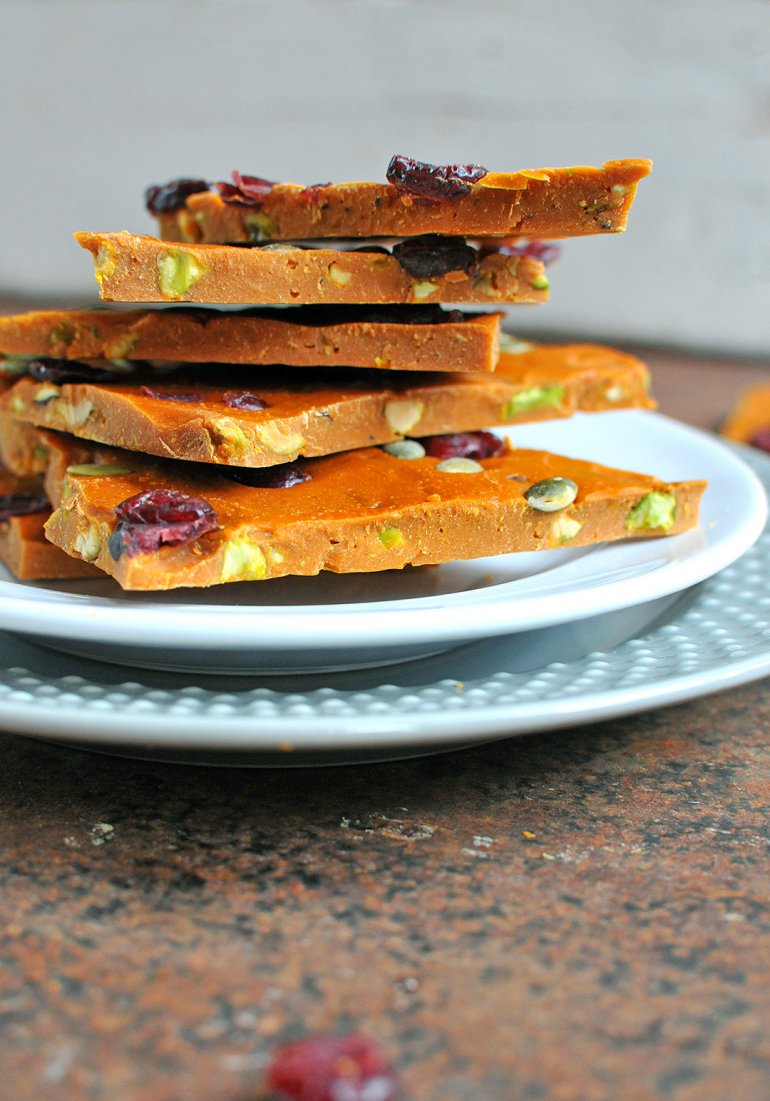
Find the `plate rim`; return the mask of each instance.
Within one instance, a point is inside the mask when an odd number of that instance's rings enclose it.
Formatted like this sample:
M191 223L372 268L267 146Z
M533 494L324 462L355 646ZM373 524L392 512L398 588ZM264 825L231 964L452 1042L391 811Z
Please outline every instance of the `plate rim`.
M107 746L119 753L122 746L167 753L217 751L226 765L228 754L248 753L248 764L287 766L333 763L340 752L381 751L388 759L404 748L449 749L613 719L690 700L749 683L770 674L770 596L755 595L770 589L770 523L760 543L721 574L678 595L662 617L618 645L572 661L551 663L525 674L484 666L483 676L469 683L459 706L416 711L409 698L425 688L454 697L460 683L430 667L426 683L395 685L384 678L366 690L344 681L303 691L295 678L281 678L278 690L273 678L257 688L245 677L230 692L246 689L250 702L267 701L267 709L222 708L222 687L200 688L191 677L184 685L168 674L137 673L146 683L138 685L128 670L98 689L96 697L141 688L140 697L126 707L114 698L105 707L84 705L85 689L95 687L85 676L49 674L46 682L18 664L0 670L0 726L17 734L85 749ZM576 690L557 698L530 692L530 699L516 699L525 680L566 669ZM615 679L644 663L645 650L664 675L638 676L630 682L596 688L589 674L599 664ZM770 489L770 458L742 450ZM345 697L349 714L317 710L321 700ZM501 677L508 678L505 690L480 702L475 687L487 688ZM679 653L686 646L692 658L675 669L665 639L670 636ZM376 700L377 713L363 713L353 697L364 691ZM42 700L27 690L29 678L48 687ZM143 707L149 694L160 696L165 712ZM55 657L43 648L35 648L43 667ZM183 707L183 695L202 702L197 711ZM711 632L704 647L704 626ZM299 713L293 703L305 704Z

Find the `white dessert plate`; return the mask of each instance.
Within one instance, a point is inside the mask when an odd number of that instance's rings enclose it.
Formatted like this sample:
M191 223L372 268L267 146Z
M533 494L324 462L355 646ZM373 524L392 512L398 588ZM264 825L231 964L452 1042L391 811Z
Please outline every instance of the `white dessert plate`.
M770 675L770 531L735 563L703 584L653 602L568 624L477 641L443 654L381 669L255 679L250 676L206 679L152 670L132 670L49 651L19 637L0 632L0 727L30 737L121 755L206 764L265 766L317 765L389 759L426 754L502 738L611 719L698 697ZM749 456L770 486L770 459Z
M373 574L290 579L157 594L124 594L111 579L41 586L0 579L0 628L29 635L48 645L98 659L153 668L211 673L248 672L255 674L376 666L437 652L476 639L544 628L635 606L677 593L711 576L737 559L760 535L768 507L762 484L734 449L712 436L651 412L621 411L510 429L515 444L547 448L620 467L650 472L666 480L709 479L699 529L676 537L638 540L581 549L508 555L420 569Z

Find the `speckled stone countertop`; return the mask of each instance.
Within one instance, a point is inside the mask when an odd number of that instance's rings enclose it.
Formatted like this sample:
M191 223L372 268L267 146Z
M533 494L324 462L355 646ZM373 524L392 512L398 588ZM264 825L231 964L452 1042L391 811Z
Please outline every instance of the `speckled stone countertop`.
M4 765L0 779L0 1097L25 1101L245 1101L256 1097L265 1064L276 1044L312 1030L361 1028L377 1038L399 1071L410 1101L763 1101L770 1097L770 963L767 814L770 779L770 683L763 682L692 703L601 725L500 742L473 750L390 764L278 771L197 768L101 757L0 733ZM696 423L713 424L739 385L758 377L762 368L653 356L660 407Z

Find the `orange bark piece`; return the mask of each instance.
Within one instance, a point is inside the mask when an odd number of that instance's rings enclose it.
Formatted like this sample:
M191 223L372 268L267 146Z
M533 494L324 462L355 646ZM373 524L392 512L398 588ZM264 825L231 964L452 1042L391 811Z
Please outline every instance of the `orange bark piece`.
M46 540L44 533L44 523L50 515L50 509L40 512L11 517L0 521L0 560L18 580L47 580L77 578L96 575L96 569L78 558L73 558ZM41 493L40 479L18 478L0 469L0 496L13 493Z
M650 536L677 533L696 525L703 482L663 483L652 477L538 451L508 450L499 457L482 460L476 473L453 473L433 458L400 460L379 449L368 448L307 462L312 479L283 489L249 488L221 475L216 469L148 459L132 452L103 452L99 460L126 468L128 472L86 476L70 469L54 495L58 505L46 527L48 538L71 554L86 545L95 563L127 589L161 590L294 575L314 575L320 572L372 572L510 552L585 545L636 535ZM117 561L109 549L117 505L136 494L161 487L205 499L214 510L221 529L188 542L140 554L119 553ZM553 477L571 478L579 486L575 501L557 512L537 511L524 496L529 485ZM665 530L636 527L630 520L631 511L651 493L667 494L673 509ZM69 442L61 438L59 469L67 467Z
M740 394L734 407L722 425L721 430L722 435L737 442L750 443L758 433L763 432L770 434L770 383L752 386Z
M567 237L624 231L639 181L649 174L653 163L645 158L609 161L600 168L583 166L488 174L461 196L451 200L421 201L386 183L352 182L307 189L298 184L278 183L256 206L224 201L215 190L190 195L181 209L158 216L160 235L164 240L215 243L230 243L327 238L408 236L431 233L459 236Z
M364 307L283 310L227 311L187 308L124 311L88 310L50 310L0 317L0 354L62 357L71 360L118 359L262 365L372 367L395 370L490 371L496 366L501 314L450 314L431 306L426 312L429 322L410 321L409 312L419 319L419 307L380 307L376 313Z
M0 413L30 424L72 433L79 437L162 457L257 468L403 438L482 429L489 424L511 424L572 415L576 410L595 411L625 407L650 407L645 366L637 359L600 345L531 346L519 354L504 354L494 375L440 375L386 374L383 385L376 378L350 373L340 385L323 373L303 373L300 386L288 380L286 370L263 372L255 386L240 372L224 387L164 375L146 380L154 396L147 395L137 383L73 383L56 386L25 377L0 399ZM266 409L236 409L225 401L226 393L253 392L267 403ZM180 392L184 398L199 396L199 401L167 400ZM8 455L8 464L19 470L20 460ZM29 454L29 440L20 435Z
M93 254L100 295L105 300L135 302L193 302L279 305L336 304L545 302L548 296L548 283L543 264L530 258L493 253L482 258L472 276L458 270L430 279L413 279L391 254L284 246L253 248L206 244L195 245L174 244L124 231L113 233L75 233L78 243Z

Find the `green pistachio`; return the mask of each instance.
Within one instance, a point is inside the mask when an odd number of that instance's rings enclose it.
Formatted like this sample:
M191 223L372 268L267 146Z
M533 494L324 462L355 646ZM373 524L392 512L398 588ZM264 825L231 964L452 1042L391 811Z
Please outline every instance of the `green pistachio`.
M113 361L123 360L134 350L140 339L140 334L129 332L121 335L117 338L109 345L105 347L105 357Z
M554 518L551 526L550 533L551 539L554 545L562 545L573 540L581 529L583 524L567 515L559 515Z
M229 451L237 456L242 456L248 449L248 438L240 426L232 418L220 417L211 417L209 428L215 443L224 443Z
M439 285L431 281L426 280L413 282L412 291L414 299L419 301L428 298L439 290Z
M640 499L629 511L626 517L625 526L629 532L647 530L655 530L668 531L674 526L676 515L676 496L672 493L652 491Z
M259 425L254 428L254 434L260 443L268 450L275 454L282 456L297 455L307 442L304 436L297 432L285 431L273 424L268 423L263 425Z
M274 237L277 227L273 218L263 212L256 212L246 215L244 221L245 227L249 233L252 241L256 243L270 240Z
M381 544L387 549L394 549L406 546L406 540L401 530L395 527L389 527L378 533L378 538Z
M158 283L160 291L164 298L174 300L181 299L189 290L207 271L206 267L190 252L170 251L159 254L157 261Z
M47 384L43 384L36 390L32 399L34 404L46 404L52 400L58 398L60 394L59 388L53 385Z
M62 320L53 326L49 334L49 343L54 346L61 345L68 345L75 339L75 329L68 321Z
M101 548L102 541L100 529L97 525L91 524L86 530L78 533L75 538L74 543L74 550L79 554L82 559L88 562L94 561L97 558Z
M521 391L511 397L504 407L503 412L503 419L509 419L519 414L533 410L558 407L564 397L564 387L561 383L548 386L532 387Z
M611 402L616 403L620 402L626 399L627 395L626 390L621 386L616 384L607 388L604 393L605 399Z
M531 280L530 284L533 289L540 290L545 290L549 289L550 285L549 281L546 275L542 274Z
M391 401L386 404L384 410L384 415L389 427L394 433L405 434L415 428L424 413L424 403L418 400L404 399Z
M236 536L225 542L220 579L222 583L237 580L261 580L265 578L267 573L267 568L265 556L261 548L246 534Z

